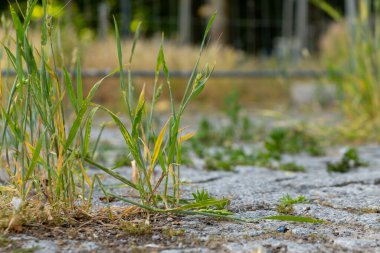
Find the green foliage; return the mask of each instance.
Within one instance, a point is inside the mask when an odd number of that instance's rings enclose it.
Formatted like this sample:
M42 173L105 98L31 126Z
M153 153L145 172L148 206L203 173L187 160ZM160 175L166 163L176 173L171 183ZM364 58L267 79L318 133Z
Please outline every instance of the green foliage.
M290 163L284 163L279 165L279 170L293 172L305 172L305 167L297 164L293 162L288 162Z
M358 151L354 148L349 148L343 155L339 162L331 163L332 162L327 163L327 171L329 172L333 172L344 173L349 171L349 170L357 168L362 166L366 166L369 164L365 162L359 157Z
M262 219L271 220L288 221L296 222L309 223L322 223L325 221L316 219L309 217L295 216L287 215L281 215L277 216L271 216L259 218Z
M193 196L195 202L200 202L205 201L211 199L211 197L209 193L204 189L201 190L203 191L199 191L198 188L195 193L192 193L192 197Z
M214 198L204 189L201 190L203 191L196 190L196 192L194 193L192 193L195 203L203 203L207 201L213 201L218 200ZM215 205L214 208L217 210L224 210L225 208L230 202L229 200L225 199L225 201L223 201ZM209 209L201 209L198 211L201 211L203 212Z
M12 51L8 47L3 45L10 65L16 73L13 83L9 83L11 79L6 77L5 83L1 83L2 99L0 117L1 121L0 158L10 179L9 183L23 202L28 202L28 196L32 188L36 191L38 196L42 196L55 211L64 208L76 208L79 195L86 196L85 185L91 188L92 184L87 174L82 156L87 156L88 150L89 135L92 124L92 116L96 109L89 113L89 107L92 99L104 78L95 84L87 96L83 97L81 92L82 84L79 77L76 84L77 94L75 94L70 74L64 69L64 75L61 79L57 73L58 67L53 56L52 62L48 57L52 49L52 28L48 11L47 1L42 1L43 13L41 23L41 43L38 48L30 42L29 31L32 14L36 7L37 1L29 1L27 8L22 14L21 9L17 11L10 5L10 10L16 35L14 42L16 50ZM75 113L73 123L69 127L65 114L64 101L66 93ZM80 133L82 129L86 129L85 134ZM80 70L80 62L77 69Z
M205 160L205 168L208 170L216 170L233 171L235 166L242 165L240 166L257 165L254 155L247 152L244 149L240 148L225 147L211 154L208 154Z
M281 198L279 203L276 208L277 212L285 214L289 214L293 212L293 205L296 204L303 203L307 203L308 201L305 196L303 196L301 195L296 198L293 198L288 194Z
M289 154L294 154L302 152L306 152L314 156L319 156L324 154L323 150L315 137L311 136L302 129L296 128L274 128L269 134L264 143L265 147L270 154L276 159L280 159L281 155L286 153Z
M150 225L146 224L143 222L138 222L136 223L132 222L126 221L118 228L120 229L128 235L131 236L136 236L148 235L152 234L152 228Z
M379 1L361 1L357 6L357 16L353 18L352 22L345 22L342 15L326 0L312 0L312 3L316 5L344 26L341 30L340 35L332 36L329 42L331 48L322 53L322 60L327 70L328 76L332 83L336 84L339 105L345 117L345 121L342 122L343 127L339 131L345 139L354 140L371 140L378 139L378 131L380 124L380 76L377 71L380 67L380 34L377 28L373 29L379 25Z
M100 169L134 189L138 191L141 203L136 203L128 199L120 198L122 200L141 207L151 211L160 211L180 208L184 210L206 208L219 205L226 201L213 199L203 202L189 203L182 205L180 194L181 194L180 166L182 162L182 145L187 139L191 138L192 134L182 134L180 127L183 114L189 102L200 94L213 70L206 65L203 70L198 71L200 58L205 45L206 38L215 17L215 14L210 20L205 32L199 55L185 90L181 103L177 106L174 100L168 67L166 66L163 40L157 56L156 73L153 89L153 95L149 109L145 95L145 86L140 92L140 97L136 101L133 95L136 86L132 80L131 66L135 48L139 34L139 28L136 32L128 62L127 77L123 71L123 54L118 27L115 20L115 26L120 75L120 84L121 94L126 106L128 119L131 126L130 130L123 122L120 117L104 106L92 104L93 108L98 108L106 112L112 119L118 128L125 141L126 146L130 154L133 169L135 174L134 178L127 178L117 174L112 170L100 165L88 157L84 158L86 162ZM163 126L156 126L153 121L155 105L160 98L163 86L158 84L160 70L165 75L166 85L170 100L171 115ZM152 178L157 171L160 176L156 179ZM165 206L162 210L161 206L160 201Z

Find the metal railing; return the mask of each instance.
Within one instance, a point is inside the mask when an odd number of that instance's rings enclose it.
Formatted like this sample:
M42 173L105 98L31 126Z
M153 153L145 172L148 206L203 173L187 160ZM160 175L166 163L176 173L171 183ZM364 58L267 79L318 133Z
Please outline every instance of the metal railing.
M271 70L266 70L244 71L215 71L211 74L213 78L275 78L279 77L292 78L318 78L326 76L326 71L320 70L290 70L292 71L284 70L275 69ZM112 71L106 70L82 70L82 77L87 78L101 78L109 74ZM155 71L135 70L132 73L134 77L144 77L149 78L155 76ZM176 78L187 78L191 75L191 71L171 71L169 76ZM2 70L2 76L16 76L16 72L13 70ZM76 76L76 71L71 72L73 76ZM117 77L120 74L116 73L112 76ZM61 71L58 71L57 75L61 75ZM159 73L162 75L164 73Z

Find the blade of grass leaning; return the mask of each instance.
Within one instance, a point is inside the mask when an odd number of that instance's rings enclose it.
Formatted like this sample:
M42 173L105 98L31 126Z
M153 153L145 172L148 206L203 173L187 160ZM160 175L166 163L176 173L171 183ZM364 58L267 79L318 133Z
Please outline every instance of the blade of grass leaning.
M70 130L66 141L64 145L65 149L65 151L70 147L76 136L81 124L90 104L90 102L94 96L99 87L105 79L111 76L118 71L118 69L113 71L106 76L99 80L91 89L89 93L85 99L82 103L81 107L77 114L75 119Z
M156 140L154 147L153 155L150 166L148 174L149 178L151 174L160 152L161 152L161 148L164 138L169 121L167 121L161 130Z
M82 156L88 156L89 152L89 147L91 134L93 119L98 109L98 107L94 107L90 112L86 122L85 133L83 143Z
M280 215L278 216L268 216L259 218L257 219L271 220L288 221L298 222L311 223L321 223L325 222L323 220L319 220L314 218L299 216L284 215Z
M131 187L134 189L138 190L139 188L138 186L124 177L113 171L95 162L89 158L85 157L84 159L88 164L92 165L97 168L100 169L114 178Z
M342 14L329 4L327 1L323 0L309 0L312 4L318 7L324 11L332 18L337 22L340 22L343 18L342 19Z
M74 109L75 113L78 113L78 109L79 109L77 102L76 95L75 97L74 89L72 84L71 79L66 69L64 68L63 67L63 71L65 83L66 88L69 99Z

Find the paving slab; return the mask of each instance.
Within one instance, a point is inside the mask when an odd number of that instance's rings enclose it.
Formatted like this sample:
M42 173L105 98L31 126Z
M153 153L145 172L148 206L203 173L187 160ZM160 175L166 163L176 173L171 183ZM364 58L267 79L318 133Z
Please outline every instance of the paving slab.
M317 158L305 155L287 156L285 160L294 161L305 166L306 172L292 173L257 167L238 166L235 172L207 171L201 169L183 167L181 174L183 181L183 196L188 196L196 189L206 189L216 197L227 197L231 199L231 205L227 208L241 218L258 218L271 215L277 215L276 207L281 197L287 194L293 197L304 195L310 202L294 205L293 215L313 217L327 222L320 224L300 223L269 220L265 220L249 223L211 219L200 216L185 216L174 222L168 221L167 226L185 231L182 239L175 237L168 239L155 232L140 242L138 235L133 245L128 245L130 235L121 236L111 244L104 244L99 238L100 234L90 239L62 238L46 238L32 237L26 234L12 234L11 239L19 242L23 249L33 249L37 252L198 252L364 252L380 252L380 147L375 145L359 147L360 155L369 163L369 167L359 168L346 173L327 173L326 162L337 160L339 156L339 148L331 149L326 156ZM128 174L131 169L126 167L118 170L122 174ZM104 178L104 184L117 183L112 179ZM276 231L281 226L285 226L288 230L284 233ZM117 189L118 193L123 194L127 190ZM113 202L112 205L125 205L120 202ZM94 197L102 194L99 190Z

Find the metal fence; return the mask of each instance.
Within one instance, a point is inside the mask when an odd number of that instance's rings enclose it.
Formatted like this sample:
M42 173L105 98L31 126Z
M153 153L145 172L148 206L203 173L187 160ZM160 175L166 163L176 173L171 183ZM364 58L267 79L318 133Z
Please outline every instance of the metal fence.
M292 78L318 78L326 76L326 71L308 70L294 70L290 71L284 70L258 70L256 71L215 71L211 74L213 78L275 78L279 77ZM110 71L104 70L82 70L82 76L85 78L97 77L98 78L104 77L110 73ZM171 77L180 78L187 78L191 75L191 71L171 71L170 74ZM138 70L133 72L133 77L154 77L156 72L150 71L141 71ZM2 76L16 76L17 73L13 70L2 70ZM76 77L77 72L73 70L72 75ZM57 75L61 76L62 72L57 71ZM114 74L113 77L118 77L120 74ZM123 74L127 75L127 71ZM164 73L160 73L161 77Z

